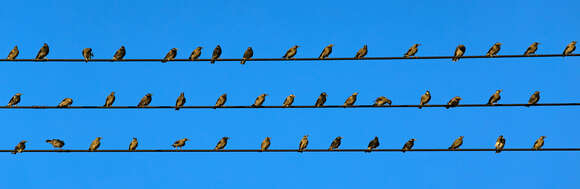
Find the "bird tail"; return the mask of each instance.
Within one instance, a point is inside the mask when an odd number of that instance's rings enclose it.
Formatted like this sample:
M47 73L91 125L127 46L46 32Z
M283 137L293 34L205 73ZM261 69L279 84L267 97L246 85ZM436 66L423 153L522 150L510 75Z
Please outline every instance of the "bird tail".
M424 105L419 105L418 109L422 109L422 106Z
M179 110L180 108L178 105L175 109L175 110Z
M452 60L454 62L458 61L460 59L457 57L453 57Z
M500 153L502 151L500 150L496 150L496 153Z
M15 150L10 153L15 154L18 152Z
M452 147L447 148L450 149L450 150L455 148Z
M449 109L451 107L448 105L444 108Z
M165 59L164 59L160 62L165 63L168 61Z
M216 59L214 58L212 58L210 62L212 64L214 64Z
M242 59L240 63L243 65L244 63L245 65L246 60L247 59Z

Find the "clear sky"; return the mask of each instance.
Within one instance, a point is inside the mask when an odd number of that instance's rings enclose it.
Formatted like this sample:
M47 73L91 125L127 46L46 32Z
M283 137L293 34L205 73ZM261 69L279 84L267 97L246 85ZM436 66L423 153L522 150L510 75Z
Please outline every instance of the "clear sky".
M483 55L494 42L503 42L501 54L521 54L534 40L541 43L537 53L560 53L571 40L579 40L579 1L503 1L499 0L473 1L199 1L102 0L97 1L45 0L41 1L5 1L0 8L2 23L0 53L8 54L15 44L20 48L20 58L33 58L44 42L52 47L48 58L81 58L81 48L91 47L96 58L110 58L122 44L127 48L126 58L162 58L170 48L179 48L178 58L186 58L195 47L204 46L202 58L208 58L216 44L222 45L224 58L240 58L247 46L253 46L255 58L281 57L292 45L301 45L297 57L316 57L327 44L336 44L331 57L351 57L366 43L369 48L368 56L401 56L413 43L422 43L418 56L451 55L458 44L467 45L467 55ZM494 90L503 89L501 103L525 103L534 90L542 91L542 102L580 102L578 83L580 66L578 57L556 58L464 59L456 63L446 60L250 62L243 66L235 62L219 62L214 65L204 62L171 62L167 64L140 62L112 63L26 63L2 62L0 66L0 96L7 102L14 93L23 93L21 105L56 105L65 97L74 98L74 105L102 105L111 90L117 93L116 105L135 105L147 93L153 93L153 105L173 105L180 92L185 92L189 105L213 105L220 94L229 93L228 105L250 105L260 93L269 93L265 105L280 105L288 94L296 94L295 105L312 105L322 91L328 92L328 104L341 104L352 92L359 92L358 104L371 104L377 96L388 96L396 104L417 104L425 90L432 91L432 104L446 103L452 96L462 96L464 103L485 103ZM184 149L212 149L221 137L230 136L228 149L258 148L264 137L272 137L272 149L297 148L300 137L310 134L310 148L327 148L334 137L344 136L342 148L364 148L375 135L380 138L382 148L399 148L410 138L417 138L415 148L446 148L460 135L465 136L464 148L491 148L499 134L506 136L508 148L529 148L540 135L547 136L545 147L578 147L577 107L504 107L498 108L352 109L249 109L117 110L0 110L3 122L0 143L1 149L11 149L21 140L28 140L27 149L52 149L45 139L60 138L66 142L65 149L86 149L96 136L103 137L101 149L126 149L132 137L140 139L139 149L168 149L175 140L185 137L191 139ZM0 188L335 188L571 188L580 184L578 172L580 153L576 152L425 152L397 153L369 153L45 153L1 154Z

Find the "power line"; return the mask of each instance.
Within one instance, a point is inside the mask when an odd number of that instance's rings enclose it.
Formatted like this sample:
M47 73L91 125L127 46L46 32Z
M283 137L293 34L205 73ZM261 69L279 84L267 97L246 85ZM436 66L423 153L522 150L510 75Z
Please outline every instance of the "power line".
M150 149L148 150L137 150L133 151L125 150L98 150L93 152L298 152L298 149L271 149L264 151L259 150L261 149L228 149L218 150L208 149L178 150L156 149ZM459 152L488 151L496 151L496 149L478 148L473 149L457 149L453 150L449 149L415 149L407 150L407 152L438 152L455 151ZM529 148L507 148L500 151L568 151L580 151L580 148L542 148L537 150ZM337 149L333 150L323 149L304 149L303 153L304 152L368 152L368 149ZM92 152L87 150L73 150L63 149L61 150L25 150L22 152L52 152L61 153L84 152ZM372 152L402 152L402 149L373 149ZM14 150L0 150L0 152L14 152Z

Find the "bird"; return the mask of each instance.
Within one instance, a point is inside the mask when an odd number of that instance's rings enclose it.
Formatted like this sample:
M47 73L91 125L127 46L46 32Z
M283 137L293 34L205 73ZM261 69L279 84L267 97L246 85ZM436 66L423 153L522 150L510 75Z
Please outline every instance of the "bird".
M46 56L47 56L49 52L49 48L48 44L44 43L44 44L39 51L36 57L35 58L36 61L44 60Z
M200 57L201 53L201 51L203 47L200 46L198 47L192 51L192 52L189 57L189 60L193 61L198 59Z
M379 142L379 138L376 136L375 135L374 139L369 142L368 147L366 152L371 152L372 150L377 148L380 144Z
M322 92L318 98L315 104L315 107L323 107L326 101L327 94L324 92Z
M98 147L99 149L101 142L100 144L101 137L96 137L96 139L92 141L91 146L90 144L89 151L92 152L97 151Z
M544 144L544 139L548 137L544 136L540 136L539 139L536 140L533 146L534 151L535 150L538 150L542 148Z
M497 139L495 145L496 153L500 153L503 149L505 145L505 137L504 139L503 135L500 135Z
M114 61L123 60L124 57L126 53L126 50L124 46L121 46L114 54L113 59Z
M245 64L246 61L250 59L251 59L251 58L253 55L253 51L252 47L248 47L246 51L244 53L243 57L241 61L241 64Z
M16 93L9 101L7 106L11 107L17 105L21 100L21 95L23 94L19 93Z
M115 92L112 92L107 96L106 101L104 105L104 107L111 107L114 102L116 98L115 96Z
M177 54L177 50L179 49L175 48L172 48L166 55L162 60L161 62L163 63L167 63L166 62L175 60Z
M218 151L216 150L220 150L224 149L227 144L227 139L228 141L229 137L221 137L223 138L219 141L214 149L214 150Z
M408 50L404 55L404 57L408 57L406 58L410 57L415 56L415 55L418 51L418 47L422 44L414 44L413 46L408 49Z
M7 57L8 60L15 60L18 55L19 55L19 51L18 46L15 46L10 52L8 56Z
M529 105L532 105L537 104L540 99L540 92L538 91L536 91L530 96L527 107L529 107Z
M333 44L332 44L328 45L328 46L324 48L319 57L319 59L324 59L326 58L331 54L332 50Z
M137 106L138 107L145 107L149 105L151 103L152 99L152 95L151 93L147 93L140 101Z
M66 108L70 106L71 104L72 106L73 100L70 98L64 98L57 106L57 107L62 108Z
M224 107L222 106L226 103L227 99L227 93L226 95L225 93L221 95L218 99L214 107L214 109L217 107Z
M26 147L25 143L28 141L25 140L23 140L17 144L14 149L15 150L11 152L12 154L21 153L23 152Z
M421 109L423 105L426 105L431 99L430 91L428 90L421 96L420 103L420 104L418 108Z
M453 62L455 62L459 60L459 58L463 56L466 50L466 47L463 45L458 45L456 48L455 52L454 53L454 57L452 59Z
M493 105L498 102L501 98L500 93L503 91L500 89L498 90L496 90L496 91L489 99L487 103L487 105Z
M374 104L372 105L375 106L384 106L384 104L389 104L389 107L392 103L393 102L389 99L383 96L381 96L376 99Z
M90 48L84 48L82 51L82 55L85 61L86 62L87 62L94 56L92 52L92 49Z
M220 45L217 45L214 50L212 56L210 63L213 64L214 64L217 59L221 56L222 51Z
M362 48L358 50L355 56L356 59L364 58L368 52L367 45L365 44Z
M535 53L538 47L538 45L541 43L535 42L531 44L526 50L524 54L526 56L528 56L532 54L536 54Z
M261 107L263 103L264 102L267 95L268 94L263 93L265 94L262 94L256 98L255 103L250 106L252 107Z
M349 97L348 97L343 105L343 106L347 107L349 106L353 106L357 99L357 97L358 93L356 92L354 93Z
M309 140L308 142L308 135L306 135L300 140L299 145L299 147L298 152L302 153L304 150L305 149L307 148Z
M572 54L573 50L574 52L576 48L575 43L576 45L576 41L573 41L569 43L566 47L563 52L563 55L566 56Z
M129 146L129 149L127 150L131 151L135 151L138 145L138 141L137 138L133 138Z
M460 137L456 139L448 149L455 150L459 148L463 143L463 140L464 136L460 136Z
M297 53L297 48L300 46L296 45L294 46L287 51L283 57L285 59L295 59L293 58Z
M453 98L447 103L446 109L450 109L448 108L453 107L457 106L462 98L458 96L457 96Z
M416 139L411 139L405 143L402 149L402 151L403 153L407 151L411 150L414 145L414 143Z
M329 149L330 151L338 149L341 144L341 139L344 137L339 136L335 138L330 145Z
M45 142L50 144L54 147L53 148L63 149L61 148L65 145L64 141L63 141L59 139L50 139L45 140Z
M486 55L486 56L490 56L491 57L496 56L499 51L500 51L502 43L498 42L494 44L488 51Z
M293 104L295 96L296 95L291 94L287 97L286 97L285 101L283 103L283 107L289 107Z
M175 110L178 110L186 103L186 99L183 92L181 92L179 97L177 98L176 103Z
M175 149L179 148L181 150L183 146L185 146L187 140L188 142L188 139L187 138L183 138L183 139L178 140L173 143L172 145Z
M271 143L270 140L272 139L269 137L267 137L262 141L261 146L261 151L266 151L268 150Z

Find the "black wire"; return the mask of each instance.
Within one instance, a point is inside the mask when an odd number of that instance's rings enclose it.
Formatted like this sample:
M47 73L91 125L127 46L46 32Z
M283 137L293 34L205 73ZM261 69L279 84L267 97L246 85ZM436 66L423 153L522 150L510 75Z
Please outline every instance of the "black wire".
M94 152L262 152L261 150L257 149L226 149L222 150L202 149L194 149L175 150L159 149L157 150L151 149L147 150L137 150L133 151L125 150L98 150ZM580 148L544 148L536 150L529 148L507 148L500 151L580 151ZM434 152L455 151L459 152L474 151L496 151L496 149L458 149L454 150L446 149L413 149L406 152ZM333 150L323 149L306 149L302 152L368 152L368 149L337 149ZM91 152L87 150L72 150L64 149L62 150L25 150L22 152L55 152L59 153L78 152ZM299 152L297 149L271 149L263 152ZM402 149L373 149L372 152L402 152ZM0 150L0 152L15 152L12 150Z

